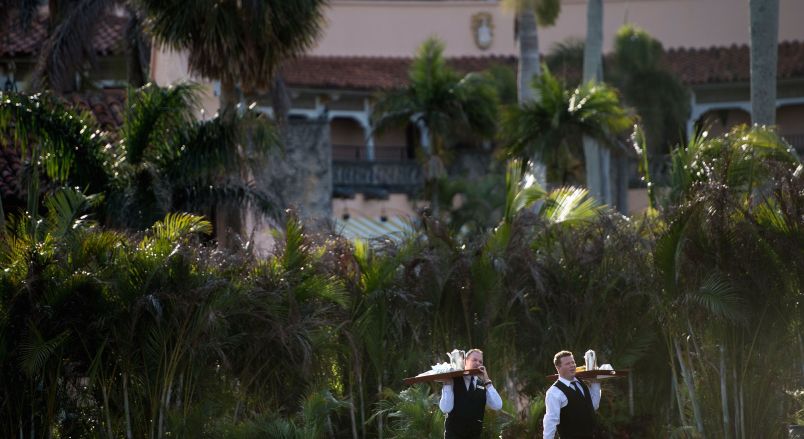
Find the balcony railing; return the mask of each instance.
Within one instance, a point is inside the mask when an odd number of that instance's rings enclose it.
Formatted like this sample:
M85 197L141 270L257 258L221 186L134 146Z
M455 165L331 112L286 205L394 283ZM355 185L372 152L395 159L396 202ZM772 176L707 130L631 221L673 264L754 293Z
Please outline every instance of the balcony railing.
M423 176L421 168L415 161L395 162L361 161L347 161L333 160L333 184L336 190L357 191L374 190L378 189L393 192L414 193L423 185Z

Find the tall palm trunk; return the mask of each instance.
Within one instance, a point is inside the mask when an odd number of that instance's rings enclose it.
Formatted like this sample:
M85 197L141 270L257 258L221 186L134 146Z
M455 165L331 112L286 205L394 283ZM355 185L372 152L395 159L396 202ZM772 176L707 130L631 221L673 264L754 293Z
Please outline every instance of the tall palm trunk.
M124 403L124 413L126 432L126 439L133 439L131 420L130 407L128 389L128 373L126 372L122 374L123 395Z
M238 206L220 205L216 205L214 211L214 224L216 237L220 246L224 248L230 247L233 243L229 235L230 232L239 233L242 231L242 212ZM235 82L229 79L222 79L220 87L219 104L219 113L227 122L231 122L236 118L237 105L240 101L240 96L238 88Z
M537 92L531 84L534 77L540 74L541 70L536 15L532 4L526 2L521 8L517 16L517 40L519 48L519 55L517 77L518 103L521 105L541 99ZM536 180L542 187L546 187L546 167L534 156L531 160L533 165L532 171Z
M692 372L688 367L677 340L673 340L675 351L683 379L687 388L694 415L697 430L700 436L704 438L704 430L703 419L693 379Z
M141 87L146 84L149 80L150 73L148 71L149 56L151 47L143 32L141 19L136 12L129 6L126 7L129 18L125 32L125 45L127 76L129 85L136 88Z
M517 78L518 94L518 103L522 104L536 100L540 98L531 86L531 82L533 77L540 74L540 59L536 17L532 5L528 4L524 5L517 16L517 22L518 26L517 37L519 48L519 54Z
M729 404L727 390L727 371L725 355L725 348L722 344L719 348L720 354L719 372L720 378L721 396L723 431L724 437L730 437L730 429Z
M750 36L751 42L750 59L752 122L761 125L775 125L776 99L776 83L778 48L779 0L749 0L750 14Z
M611 204L612 200L610 186L611 177L610 172L610 151L601 147L597 141L584 135L583 142L586 166L587 185L592 196L606 204ZM583 82L594 81L599 83L602 79L602 69L603 9L602 0L588 0L587 15L587 34L584 52Z

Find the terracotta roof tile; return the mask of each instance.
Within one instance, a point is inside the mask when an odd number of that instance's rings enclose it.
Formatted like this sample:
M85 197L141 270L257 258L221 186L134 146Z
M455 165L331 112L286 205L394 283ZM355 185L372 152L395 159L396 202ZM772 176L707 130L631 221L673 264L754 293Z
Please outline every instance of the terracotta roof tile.
M327 88L365 90L386 90L396 88L408 82L408 70L411 62L411 58L328 56L307 56L287 62L282 70L287 84L296 87ZM448 59L448 63L457 70L464 73L483 70L497 64L515 65L515 57L491 56L489 57L464 57Z
M386 90L407 84L411 58L305 56L287 63L283 69L287 84L294 87L325 88L363 90ZM670 49L665 53L664 62L686 85L696 85L718 83L747 82L750 78L749 53L747 45L693 49L688 48ZM778 75L779 79L804 78L804 42L790 41L780 43L778 57ZM469 57L453 58L447 61L460 72L480 71L496 64L515 65L516 57L493 56L489 57Z
M37 53L47 37L48 19L47 15L39 15L34 18L27 32L23 30L18 21L16 14L10 14L8 20L0 29L0 56L9 57L32 56ZM121 54L123 50L121 43L124 37L128 18L110 15L98 21L98 26L92 42L99 56Z
M686 84L693 85L715 83L746 82L750 80L750 51L748 45L733 45L729 47L717 47L693 49L687 48L669 49L665 56L666 63L681 79ZM779 44L778 52L777 75L778 79L787 79L799 77L804 77L804 42L792 41L787 41Z
M112 130L122 125L124 118L125 104L127 96L126 91L121 88L111 88L107 89L70 94L64 99L75 108L88 111L92 113L101 128L105 130Z

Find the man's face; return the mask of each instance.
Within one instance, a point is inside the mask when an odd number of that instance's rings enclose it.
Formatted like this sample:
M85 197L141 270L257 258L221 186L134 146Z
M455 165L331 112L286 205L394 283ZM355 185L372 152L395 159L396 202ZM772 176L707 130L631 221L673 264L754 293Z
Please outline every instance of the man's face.
M560 359L561 363L557 368L558 374L562 377L566 379L574 379L576 372L576 366L574 358L571 354L570 356L565 356Z
M465 359L465 370L473 369L478 368L483 365L483 355L478 352L473 352Z

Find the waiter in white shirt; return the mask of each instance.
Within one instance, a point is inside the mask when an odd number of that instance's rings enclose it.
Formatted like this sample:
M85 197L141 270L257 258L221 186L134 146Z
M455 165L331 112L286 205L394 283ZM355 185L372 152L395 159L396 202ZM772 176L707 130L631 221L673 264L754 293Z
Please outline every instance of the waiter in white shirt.
M482 371L482 375L457 377L444 383L439 408L446 415L444 439L479 439L482 431L485 407L499 411L502 407L502 399L494 387L483 364L483 352L478 349L471 349L466 354L464 365L465 370L478 368Z
M592 439L595 428L595 419L601 396L601 387L599 382L593 380L588 387L582 380L576 378L576 364L572 353L568 351L560 351L554 355L554 364L559 375L558 379L548 390L545 397L546 413L543 420L544 434L544 439L553 439L557 430L561 439Z

